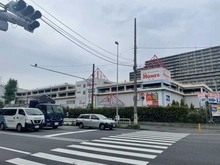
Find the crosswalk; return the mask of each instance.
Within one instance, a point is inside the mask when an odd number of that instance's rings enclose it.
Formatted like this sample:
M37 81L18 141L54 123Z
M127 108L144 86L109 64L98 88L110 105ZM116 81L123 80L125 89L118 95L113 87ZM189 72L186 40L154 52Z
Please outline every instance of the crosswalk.
M180 133L160 132L152 131L134 131L136 132L126 133L118 135L106 137L89 141L85 141L78 144L72 144L67 146L63 148L57 148L53 149L48 152L40 152L32 154L24 158L17 158L6 160L6 162L10 164L21 165L57 165L61 164L63 165L67 164L86 165L121 165L125 164L140 165L146 165L153 159L163 152L169 147L174 144L181 139L189 135L190 134Z

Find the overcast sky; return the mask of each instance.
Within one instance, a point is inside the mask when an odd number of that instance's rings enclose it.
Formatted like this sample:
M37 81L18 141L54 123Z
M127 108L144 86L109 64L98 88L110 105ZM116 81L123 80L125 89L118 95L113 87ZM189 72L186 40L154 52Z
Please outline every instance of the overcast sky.
M123 62L132 66L119 66L119 82L129 80L129 74L132 70L133 61L134 25L134 18L137 18L137 47L195 47L190 49L138 49L137 60L138 65L144 65L145 61L151 59L155 53L159 57L164 57L178 53L196 50L196 47L207 47L219 45L219 41L220 35L219 31L220 27L220 0L192 0L188 1L168 0L67 0L63 1L53 0L36 0L37 4L78 33L93 43L104 49L116 55L116 46L115 41L119 41L120 64ZM102 60L82 49L62 36L40 20L41 26L32 33L28 32L21 27L9 24L9 28L7 32L0 31L0 74L1 82L6 83L10 78L17 79L20 88L32 89L65 83L74 83L81 80L77 78L67 76L31 67L30 65L36 63L40 66L82 77L87 78L92 74L92 64L94 63L105 75L110 81L116 81L116 65ZM42 12L43 15L62 27L74 36L94 49L104 55L103 58L116 62L117 57L102 50L92 45L67 29L30 0L26 0L26 2ZM0 0L1 3L6 4L9 0ZM94 53L100 56L100 54Z

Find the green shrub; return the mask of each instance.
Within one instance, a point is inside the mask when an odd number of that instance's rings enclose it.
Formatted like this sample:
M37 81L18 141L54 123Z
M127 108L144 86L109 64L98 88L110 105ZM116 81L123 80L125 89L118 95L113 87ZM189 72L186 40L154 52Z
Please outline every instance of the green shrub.
M136 124L134 125L127 125L126 128L133 129L140 129L140 125Z

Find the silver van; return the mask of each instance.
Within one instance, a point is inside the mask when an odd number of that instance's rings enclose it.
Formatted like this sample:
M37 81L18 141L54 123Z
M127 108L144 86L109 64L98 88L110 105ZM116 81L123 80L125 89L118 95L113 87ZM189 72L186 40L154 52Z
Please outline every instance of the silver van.
M115 129L115 122L114 120L106 119L108 118L100 114L81 114L76 120L76 126L79 126L79 128L89 127L90 128L98 128L102 130L106 129L104 128L109 128L111 131L114 127Z

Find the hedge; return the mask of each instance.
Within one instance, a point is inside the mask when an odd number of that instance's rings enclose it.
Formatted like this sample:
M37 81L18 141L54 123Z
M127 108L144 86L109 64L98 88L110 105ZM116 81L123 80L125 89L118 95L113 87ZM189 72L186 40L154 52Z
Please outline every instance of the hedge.
M147 107L137 107L138 116L138 120L140 121L157 122L179 122L184 123L188 122L193 123L201 123L205 122L205 118L203 114L201 114L201 116L199 111L197 114L199 114L199 115L194 115L195 113L192 113L192 110L188 109L187 107L171 106L164 107L160 106L151 106ZM109 118L110 118L114 119L116 114L116 108L108 107L104 107L102 108L98 108L93 110L93 113L100 114L101 114ZM119 107L118 109L118 113L121 119L122 118L128 118L132 120L133 120L134 108L132 107ZM91 109L69 109L69 117L72 118L77 118L80 114L91 113ZM66 115L66 110L64 107L64 112Z

